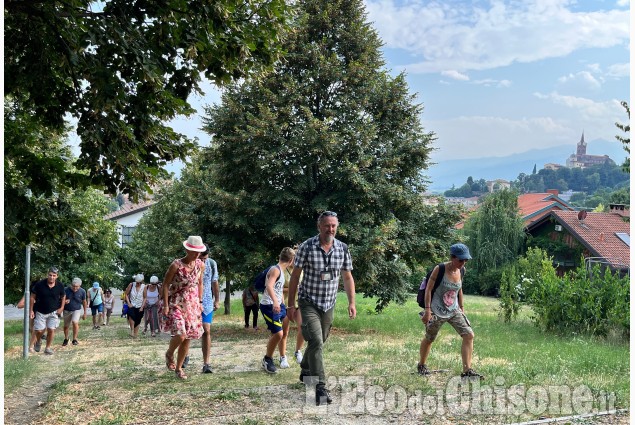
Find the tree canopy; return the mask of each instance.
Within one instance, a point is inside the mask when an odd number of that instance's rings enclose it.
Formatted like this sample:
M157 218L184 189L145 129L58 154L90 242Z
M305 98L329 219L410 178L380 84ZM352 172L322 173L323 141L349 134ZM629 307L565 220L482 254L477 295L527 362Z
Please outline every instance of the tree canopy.
M221 270L244 282L275 260L282 247L294 245L317 233L316 218L325 209L337 211L340 222L338 237L349 244L353 258L358 289L366 295L378 297L378 309L393 300L404 301L410 273L424 262L443 257L454 237L450 229L459 219L458 212L442 203L434 207L422 205L427 181L422 173L427 168L434 134L423 129L418 119L423 107L414 103L402 73L392 78L385 69L380 51L381 41L367 22L361 1L306 0L297 3L298 13L284 47L286 54L271 72L259 79L227 87L220 104L208 107L204 130L213 135L212 143L184 172L180 183L174 185L153 209L152 214L182 216L177 227L202 234Z
M89 0L40 2L10 1L4 2L4 95L19 99L21 108L35 116L40 124L51 129L62 129L69 116L76 119L81 151L76 167L88 170L89 181L113 193L122 192L136 196L167 173L162 168L168 161L185 158L196 145L164 124L176 116L194 112L187 100L190 93L200 91L199 84L202 76L221 84L240 79L273 63L280 54L280 41L289 10L283 0L258 0L246 2L227 0L169 0L158 2L115 0L96 2ZM56 167L57 158L42 159L45 167Z
M618 129L625 133L625 135L616 135L616 139L620 141L623 145L624 149L629 155L624 161L622 165L625 172L630 173L630 141L630 137L625 137L630 131L630 123L625 124L617 122L615 124ZM630 107L626 101L622 101L621 104L624 108L626 112L630 122Z
M88 280L98 280L108 285L116 279L118 260L117 236L114 223L104 220L103 216L109 211L109 202L99 191L92 189L73 189L73 183L88 178L88 172L73 167L74 159L70 149L65 143L67 133L63 130L54 130L41 126L35 117L5 99L4 120L4 141L5 145L4 166L4 275L6 301L15 301L20 297L24 286L25 246L32 243L31 274L32 279L44 278L49 267L54 264L60 268L60 279L67 284L75 276Z
M511 190L502 190L491 194L487 195L478 209L470 215L465 224L465 233L468 238L469 246L472 251L473 262L476 274L483 274L490 270L494 270L516 259L521 253L524 243L524 224L518 209L518 192Z

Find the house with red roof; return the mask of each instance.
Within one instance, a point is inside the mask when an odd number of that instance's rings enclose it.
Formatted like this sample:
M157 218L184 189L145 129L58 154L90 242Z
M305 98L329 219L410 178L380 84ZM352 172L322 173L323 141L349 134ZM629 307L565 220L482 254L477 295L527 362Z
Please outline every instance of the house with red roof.
M518 205L519 211L524 221L526 230L529 231L535 226L539 224L545 219L549 217L552 211L574 211L574 208L558 196L559 194L558 190L548 190L547 193L531 193L519 195L518 200Z
M581 258L584 257L585 262L598 263L622 274L628 274L630 270L630 226L628 209L623 205L611 205L609 212L594 212L555 210L551 211L548 218L532 227L530 244L546 249L554 258L559 274L576 267L580 265Z
M549 190L545 193L533 193L523 194L518 196L518 206L519 212L523 219L525 224L525 228L528 232L535 226L541 223L549 217L551 211L558 210L574 211L574 208L558 196L559 192L555 190ZM459 230L463 228L465 220L468 216L469 212L473 211L480 206L476 205L469 210L464 216L465 219L455 225L455 229Z

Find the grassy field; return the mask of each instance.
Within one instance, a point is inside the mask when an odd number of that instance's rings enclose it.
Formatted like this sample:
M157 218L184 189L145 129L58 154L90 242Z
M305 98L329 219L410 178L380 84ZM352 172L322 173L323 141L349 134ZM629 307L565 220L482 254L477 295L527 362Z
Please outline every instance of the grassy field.
M413 300L403 305L391 305L381 314L374 314L374 300L357 297L358 319L348 320L345 295L340 294L331 336L324 349L325 366L335 402L328 407L317 408L310 403L311 393L298 381L299 367L296 363L274 375L265 374L260 365L268 335L264 327L257 331L243 329L241 301L233 301L231 315L224 315L220 309L214 317L212 350L214 374L201 375L202 357L199 342L193 342L188 381L180 381L166 369L163 358L169 337L130 339L124 319L116 318L113 324L98 331L91 330L89 319L82 323L79 347L61 347L62 331L57 332L54 356L33 355L26 361L21 359L21 322L5 321L5 423L56 423L126 424L133 423L222 423L249 424L293 422L297 423L372 424L391 422L460 423L507 423L629 407L629 348L627 344L612 343L580 335L558 336L542 333L530 323L526 310L513 324L505 324L497 318L497 300L466 296L466 312L475 331L474 368L487 376L482 383L467 383L456 378L461 373L460 339L449 325L443 327L432 349L428 367L449 370L424 379L415 373L423 327L418 316L419 308ZM292 329L287 353L292 356L295 333ZM618 416L613 423L628 423L628 416Z

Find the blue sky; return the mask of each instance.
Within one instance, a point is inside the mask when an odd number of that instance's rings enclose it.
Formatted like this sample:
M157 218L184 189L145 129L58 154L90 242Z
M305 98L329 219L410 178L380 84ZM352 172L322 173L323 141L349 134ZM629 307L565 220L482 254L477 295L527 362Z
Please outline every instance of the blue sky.
M629 99L630 75L629 0L503 0L483 1L365 0L368 18L384 43L383 52L387 67L394 75L405 71L410 88L424 108L421 118L424 128L436 134L434 161L507 155L569 143L573 152L583 130L587 141L600 138L617 143L614 136L620 132L613 123L627 121L627 114L618 102ZM199 139L202 146L208 143L210 137L200 131L200 116L172 121L176 130ZM192 104L202 112L202 105L220 102L219 92L210 84L204 84L205 96L192 96Z

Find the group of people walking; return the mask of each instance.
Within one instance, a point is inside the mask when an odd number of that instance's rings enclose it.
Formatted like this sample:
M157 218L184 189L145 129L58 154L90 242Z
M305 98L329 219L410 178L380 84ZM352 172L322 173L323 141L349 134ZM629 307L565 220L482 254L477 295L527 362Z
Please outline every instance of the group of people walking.
M88 309L90 308L94 330L99 330L101 326L109 324L114 302L114 297L110 289L103 291L100 286L99 282L94 282L91 288L87 291L82 288L82 281L79 277L74 278L69 286L65 288L58 279L59 271L56 267L49 267L47 278L34 282L30 288L29 307L30 327L32 331L29 346L29 352L40 352L43 334L47 333L44 354L53 354L52 343L61 318L63 318L63 324L64 338L62 346L67 346L70 340L72 345L78 345L79 322L86 319ZM24 308L26 304L24 296L18 303L18 308ZM69 336L72 329L72 342Z
M151 336L154 337L158 335L160 331L159 322L159 303L161 290L161 286L157 276L151 276L149 284L145 284L143 274L140 273L133 276L134 281L129 284L122 295L130 331L129 335L134 338L138 337L139 328L142 320L144 320L144 329L141 334L146 335L148 327L150 327Z
M253 314L253 328L257 330L257 312L260 311L271 334L267 342L261 364L267 373L277 373L273 357L277 348L280 354L279 366L287 369L286 345L290 322L298 324L295 357L301 368L300 382L315 386L316 405L331 403L332 399L326 385L323 351L333 321L336 298L341 276L348 303L349 319L355 319L356 313L352 257L346 244L335 238L339 224L337 213L325 210L317 219L318 234L302 243L295 249L287 247L280 252L278 262L267 270L262 301L253 285L243 291L243 305L245 309L245 328L249 328L249 317ZM160 286L157 276L151 276L149 285L144 284L144 275L137 274L124 292L131 337L136 337L143 316L150 325L151 337L162 331L172 335L164 358L166 366L180 379L188 379L184 369L188 364L191 340L202 338L203 373L211 373L210 359L211 343L210 326L219 303L218 271L216 262L210 258L208 248L199 236L190 236L183 243L185 256L172 261ZM474 333L464 311L462 288L463 266L471 258L468 247L463 244L454 244L450 249L450 261L437 265L430 278L431 283L440 277L440 285L427 285L425 296L425 310L420 314L426 330L420 349L420 360L416 369L420 375L430 375L426 362L433 342L441 326L448 321L462 337L463 377L484 378L471 367ZM34 320L31 350L39 351L44 330L48 329L45 353L52 354L51 344L59 316L64 310L65 326L64 346L69 342L68 325L73 324L73 345L77 345L78 319L86 317L88 299L93 316L93 329L109 322L114 298L110 290L102 291L97 281L87 293L81 287L81 280L77 277L66 290L57 279L58 269L50 268L47 278L35 283L31 290L31 316ZM303 355L300 349L306 339L307 347ZM284 304L285 285L288 281L288 293ZM99 318L106 308L106 318Z

